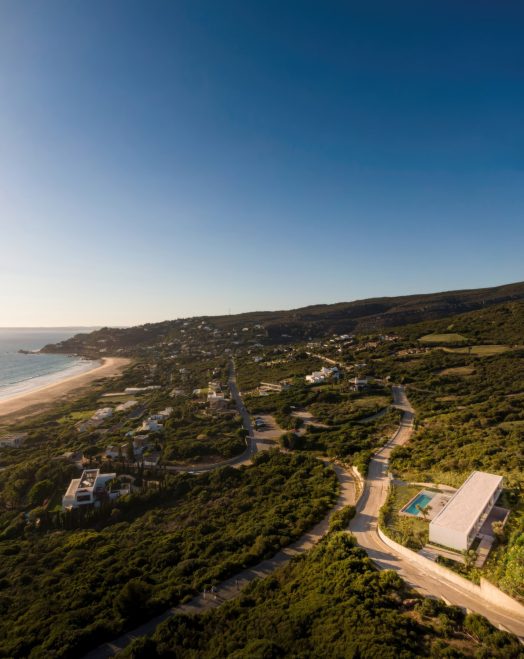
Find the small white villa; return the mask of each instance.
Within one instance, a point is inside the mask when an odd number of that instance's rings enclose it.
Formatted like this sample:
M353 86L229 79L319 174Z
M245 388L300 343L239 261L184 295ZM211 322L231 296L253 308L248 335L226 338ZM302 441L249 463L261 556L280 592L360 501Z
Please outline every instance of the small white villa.
M305 376L306 383L312 384L316 384L323 383L330 378L334 378L338 379L339 375L339 369L335 366L331 367L322 367L320 371L315 371L310 374Z
M361 389L367 387L368 383L368 378L363 378L355 377L350 380L350 383L352 387L355 391L359 391Z
M120 496L121 492L109 492L107 488L108 483L116 477L116 473L100 474L100 469L89 469L83 471L80 478L72 480L62 500L62 505L64 509L76 508L91 505L98 506L104 501L114 499Z

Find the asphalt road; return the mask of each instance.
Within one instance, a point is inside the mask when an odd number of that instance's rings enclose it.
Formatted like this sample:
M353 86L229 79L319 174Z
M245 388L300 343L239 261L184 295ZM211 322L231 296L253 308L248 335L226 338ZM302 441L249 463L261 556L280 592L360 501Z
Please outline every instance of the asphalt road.
M171 465L166 467L167 471L176 472L201 473L214 470L222 466L228 465L237 467L244 464L250 464L254 455L258 450L257 445L256 434L253 428L250 415L245 407L238 388L234 364L231 360L230 364L228 384L232 398L241 417L244 428L247 434L246 442L247 442L246 450L239 455L227 460L218 462L192 465L176 466Z
M362 546L379 569L390 569L395 571L414 589L427 596L436 596L450 603L483 615L496 626L514 633L522 639L524 638L524 620L492 605L488 605L456 584L442 580L442 578L424 572L421 567L409 561L403 556L398 554L381 540L377 531L379 511L386 499L388 490L388 464L392 450L408 441L413 431L413 410L402 387L393 387L394 405L403 411L400 428L386 445L376 453L370 464L363 494L357 506L357 514L350 524L350 529L360 546Z

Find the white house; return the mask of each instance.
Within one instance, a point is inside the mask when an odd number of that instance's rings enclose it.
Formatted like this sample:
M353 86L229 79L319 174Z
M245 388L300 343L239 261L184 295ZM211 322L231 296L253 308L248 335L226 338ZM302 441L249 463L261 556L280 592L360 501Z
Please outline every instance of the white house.
M89 469L83 471L80 478L72 480L62 500L62 505L64 509L93 505L98 506L105 500L116 499L120 494L120 492L109 492L107 488L108 483L116 477L116 473L100 474L100 469Z
M207 401L209 405L211 410L218 410L227 408L229 404L229 400L221 393L216 391L210 391L207 397Z
M150 386L138 387L126 387L124 391L127 394L138 394L144 392L153 390L157 390L161 388L160 385L148 385Z
M320 371L315 371L310 374L305 376L305 381L310 384L321 383L325 382L329 378L339 378L339 369L335 366L332 367L322 367Z
M157 413L150 416L148 420L159 421L163 421L167 419L171 416L173 409L172 407L168 407L163 410Z
M129 410L136 406L139 402L135 400L129 400L125 402L120 404L115 408L117 412L120 412Z
M110 407L105 407L99 409L95 412L91 418L91 422L96 425L100 424L105 420L111 417L113 413L113 409Z
M142 425L140 426L139 431L158 432L162 430L163 426L155 420L151 418L147 418L149 419L143 421Z
M350 383L355 391L358 391L363 388L367 387L368 383L368 379L366 378L362 378L356 377L352 379L351 378Z
M429 525L429 541L447 547L461 551L469 549L487 516L494 506L502 490L503 478L500 476L478 471L473 471L463 484L453 495L447 503L431 521Z

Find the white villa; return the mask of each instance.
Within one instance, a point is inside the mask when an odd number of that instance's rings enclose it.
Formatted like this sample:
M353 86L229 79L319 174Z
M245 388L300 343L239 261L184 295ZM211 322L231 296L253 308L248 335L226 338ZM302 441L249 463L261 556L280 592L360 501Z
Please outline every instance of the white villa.
M310 374L305 376L306 383L312 384L316 384L325 382L329 378L339 378L339 369L335 366L332 367L322 367L320 371L315 371Z
M464 483L453 495L447 503L431 521L429 525L429 542L460 551L469 549L475 539L487 517L492 510L502 490L503 478L500 476L478 471L473 471Z
M129 410L136 406L139 402L135 400L129 400L120 404L115 408L117 412L120 412Z
M75 508L92 505L99 506L103 500L107 500L114 499L120 496L120 492L109 492L107 489L107 484L116 477L116 473L100 474L100 469L89 469L83 471L80 478L72 480L62 500L62 505L64 509Z
M173 408L172 407L168 407L163 410L157 413L150 416L148 420L159 421L163 421L169 418L173 412Z
M350 380L350 383L355 391L359 391L362 387L363 388L367 387L368 383L368 378L363 378L355 377Z
M209 405L211 410L217 410L226 409L229 404L229 399L226 398L224 394L216 391L210 391L207 396L207 401Z
M126 387L124 391L125 394L141 394L139 393L155 390L161 389L160 385L148 385L150 386L136 387Z
M95 424L100 424L106 419L111 417L113 413L113 409L110 407L105 407L99 409L95 412L91 418L91 421Z
M138 429L139 432L159 432L163 429L163 425L159 423L155 420L151 418L147 418L149 419L143 421L142 425Z

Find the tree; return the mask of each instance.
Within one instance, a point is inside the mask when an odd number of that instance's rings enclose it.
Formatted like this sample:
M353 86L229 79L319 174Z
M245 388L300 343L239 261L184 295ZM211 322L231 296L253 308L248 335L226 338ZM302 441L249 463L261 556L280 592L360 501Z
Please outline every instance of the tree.
M133 442L130 440L126 446L127 459L132 463L136 462L135 461Z
M428 505L424 507L419 504L415 504L417 509L421 514L424 520L424 521L428 521L429 512L432 510L432 507Z
M30 505L35 505L40 504L47 498L51 495L54 489L54 485L52 481L48 479L45 479L38 482L33 486L29 492L28 497Z
M462 554L464 558L464 562L465 566L469 569L473 567L477 559L478 554L475 550L471 549L467 549L462 552Z
M117 614L129 623L133 624L139 622L149 609L152 591L151 586L140 579L136 578L131 580L124 585L114 602L114 609Z
M506 544L507 538L503 522L501 521L496 521L492 523L492 529L493 533L497 539L500 544Z

